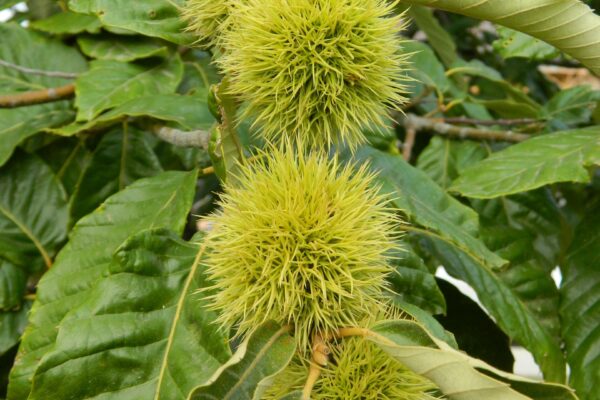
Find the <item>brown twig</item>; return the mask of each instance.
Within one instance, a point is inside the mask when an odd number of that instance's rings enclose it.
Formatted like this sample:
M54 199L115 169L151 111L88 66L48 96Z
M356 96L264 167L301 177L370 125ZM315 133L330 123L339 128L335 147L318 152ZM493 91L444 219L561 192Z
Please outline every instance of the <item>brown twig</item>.
M403 157L407 162L410 160L416 137L417 130L411 125L407 123L405 126L406 130L405 140L402 147L403 153Z
M509 130L505 131L466 127L451 125L444 122L440 119L422 117L411 114L407 114L404 118L403 122L404 126L413 128L418 131L425 130L433 132L437 134L464 139L495 140L511 142L520 142L528 139L532 136L514 132Z
M195 147L203 149L208 149L208 145L210 138L210 132L202 130L188 131L184 131L169 127L163 126L153 126L152 130L155 135L162 140L177 146L186 147Z
M0 66L12 69L28 74L67 79L74 79L79 75L76 73L72 73L56 71L51 71L35 69L22 66L11 63L4 60L0 59Z
M527 118L517 119L506 119L484 120L474 119L462 117L449 117L447 118L443 118L443 122L454 124L467 124L471 125L492 126L496 125L503 126L508 126L529 125L543 122L536 119Z
M327 365L329 353L329 349L322 336L316 334L313 340L312 355L307 380L302 392L302 400L310 400L310 396L315 385L321 373L322 368Z
M71 83L66 85L54 88L40 90L0 96L0 108L13 108L57 101L70 98L74 95L75 85Z

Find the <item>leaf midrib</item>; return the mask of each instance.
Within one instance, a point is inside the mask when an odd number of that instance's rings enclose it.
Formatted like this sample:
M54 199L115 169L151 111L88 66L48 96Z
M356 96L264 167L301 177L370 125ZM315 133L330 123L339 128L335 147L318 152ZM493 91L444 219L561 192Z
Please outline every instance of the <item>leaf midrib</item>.
M240 377L240 378L236 383L225 395L222 400L230 400L238 388L245 380L251 372L262 359L266 354L268 350L272 347L276 340L289 330L284 326L278 330L260 350L256 356L250 364L245 370Z
M167 368L170 352L174 339L178 324L177 323L181 316L181 314L185 301L185 299L192 281L196 273L198 266L206 248L206 244L204 243L199 250L193 263L183 288L182 289L180 297L177 304L170 331L168 337L164 355L159 373L154 400L159 400L163 381Z
M50 258L48 253L42 244L35 236L32 231L28 229L26 225L17 218L17 217L1 204L0 205L0 213L4 214L7 218L11 221L31 240L42 256L48 269L52 266L52 262Z

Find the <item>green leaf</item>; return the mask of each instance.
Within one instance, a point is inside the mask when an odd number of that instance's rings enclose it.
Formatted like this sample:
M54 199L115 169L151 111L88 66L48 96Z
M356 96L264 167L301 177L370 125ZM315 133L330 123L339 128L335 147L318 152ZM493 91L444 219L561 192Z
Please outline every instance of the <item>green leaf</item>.
M72 47L64 45L61 41L49 39L38 33L25 29L14 23L0 24L0 37L4 38L3 42L11 45L0 46L0 59L21 66L41 70L77 73L84 71L87 66L86 62L79 52ZM12 68L0 66L0 94L7 94L56 87L69 82L64 79L49 76L25 73Z
M452 37L440 24L430 8L419 6L414 6L409 8L409 14L414 20L418 27L426 34L428 41L445 65L449 66L457 59L456 46Z
M445 92L450 87L450 82L446 76L445 71L443 66L437 58L431 48L425 44L415 41L407 41L402 44L402 49L407 53L412 53L410 57L410 62L419 68L411 69L407 72L418 82L436 89L439 92Z
M124 190L112 196L96 211L80 220L72 230L70 240L57 257L55 264L40 280L36 298L30 317L30 323L24 335L11 376L9 387L9 399L26 399L30 391L32 377L39 362L46 353L53 349L57 335L56 327L68 312L84 302L89 297L89 290L100 277L107 273L113 252L130 236L145 229L163 227L173 229L179 232L183 230L195 191L196 171L189 172L166 172L154 177L139 180Z
M570 240L568 224L551 191L547 187L536 190L490 200L471 200L472 207L479 213L483 225L487 228L503 227L507 229L515 229L522 231L521 236L526 234L533 242L530 256L548 273L554 269L559 263L562 250L562 245Z
M108 396L113 400L146 399L185 400L189 392L198 384L207 381L212 375L230 356L228 341L215 323L216 313L205 309L207 292L197 291L208 286L201 263L204 244L183 242L174 232L163 229L145 231L131 237L118 249L106 277L101 278L90 291L85 302L68 314L59 325L57 341L53 350L45 355L36 371L30 399L86 399Z
M76 122L59 128L47 129L51 133L64 136L70 136L93 128L97 129L109 126L125 117L150 117L156 119L175 123L184 129L192 130L197 129L207 130L214 124L215 120L207 106L206 91L201 91L192 96L183 96L175 94L165 94L135 98L105 113L90 121L84 122Z
M562 129L567 129L578 124L589 123L593 112L597 107L600 97L600 91L594 90L589 86L576 86L572 88L560 91L549 100L544 106L542 110L542 117L550 121L553 126Z
M110 34L106 34L99 36L93 36L89 35L77 37L77 42L83 53L92 58L125 62L151 57L166 57L168 53L167 47L149 38L136 36L122 36Z
M286 367L292 358L296 350L295 340L288 334L288 328L279 326L273 322L268 322L261 326L242 343L232 358L217 371L209 383L196 388L190 393L189 400L196 400L204 399L209 400L215 399L224 400L258 400L274 376Z
M149 133L125 125L121 128L117 128L103 136L93 154L90 162L77 186L71 202L71 215L75 221L97 208L106 198L115 193L122 190L140 178L150 177L162 172L162 167L152 148L151 137Z
M397 307L425 328L435 337L445 342L453 348L458 349L458 345L453 334L445 329L434 317L422 309L414 305L400 301L394 301L394 305Z
M192 34L184 31L186 25L179 14L178 7L183 6L185 0L150 0L140 1L118 0L69 0L70 9L77 12L96 15L101 20L103 25L110 27L123 29L154 37L158 37L179 44L192 44L196 38Z
M562 243L567 241L568 232L565 228L567 224L563 215L548 189L542 189L490 200L472 200L474 208L479 212L483 228L482 236L487 246L511 262L508 267L497 274L513 291L536 318L556 340L560 341L560 322L558 313L559 293L550 273L559 264L563 249Z
M526 34L501 26L496 27L499 37L497 40L492 43L493 49L505 59L516 57L526 58L530 60L545 60L557 57L560 53L556 48L540 40Z
M218 85L211 87L211 94L215 99L218 112L220 116L219 124L212 129L208 148L209 154L215 170L215 174L223 181L235 178L237 170L244 157L243 150L236 124L237 108L236 102L229 91L229 78L224 78Z
M541 106L521 89L514 84L505 80L499 72L478 60L472 60L468 62L460 59L454 63L452 67L446 74L450 76L456 74L480 78L475 82L480 91L479 96L467 96L468 102L483 106L505 118L538 118L541 111Z
M50 168L37 157L19 152L5 165L0 170L0 228L0 256L20 265L30 268L44 262L48 268L52 265L52 258L57 248L66 237L67 233L68 214L66 196L64 190Z
M183 71L183 66L178 55L158 63L125 63L108 60L97 60L92 62L90 70L79 76L76 82L76 99L75 104L78 109L77 121L91 120L103 111L123 104L131 100L139 97L171 93L175 91L181 79Z
M459 141L446 139L439 136L434 136L428 145L419 155L417 162L417 167L425 172L434 181L443 188L447 189L456 178L469 166L485 158L487 153L480 143L469 141Z
M536 361L541 368L547 380L562 382L565 377L565 364L562 352L559 344L517 295L501 278L477 261L471 256L434 237L430 237L433 252L451 275L466 282L472 286L478 294L481 302L494 318L499 326L510 336L532 352Z
M587 5L579 0L563 0L559 1L537 0L509 1L497 0L404 0L408 4L426 5L480 19L486 19L503 25L507 27L533 36L545 41L577 59L595 73L600 75L600 43L598 39L600 35L600 17Z
M212 62L209 54L196 51L196 61L192 62L188 61L184 62L184 76L178 89L178 93L185 94L196 94L199 90L202 94L209 89L211 85L216 84L221 80L221 78L216 67Z
M395 207L407 215L410 223L422 226L453 246L469 254L481 264L490 268L499 268L507 262L487 249L483 243L477 238L478 232L478 218L476 213L471 209L450 196L441 188L434 183L424 172L413 167L404 161L400 156L387 154L366 146L359 149L353 158L361 164L368 162L371 168L377 172L377 180L381 185L384 192L389 193Z
M461 352L454 350L445 343L436 339L418 324L411 321L386 321L376 325L371 329L372 333L367 337L378 345L391 356L417 373L431 379L450 400L546 400L569 399L576 400L576 396L565 386L534 381L500 371L479 360L472 358Z
M10 157L16 147L26 139L32 136L43 129L61 125L70 122L75 117L75 113L71 108L71 101L60 101L51 103L12 109L0 109L0 166L2 166Z
M0 357L18 343L27 324L27 318L31 303L29 302L24 302L22 306L16 311L0 311Z
M561 132L537 137L515 145L493 154L488 158L466 170L454 183L450 189L468 197L479 198L492 198L530 190L552 183L563 182L589 182L590 178L589 174L585 167L596 164L600 164L600 127Z
M94 33L99 33L102 25L97 16L76 13L69 11L59 13L55 14L46 19L34 21L30 24L31 28L52 34L68 34L75 35L83 32Z
M18 309L23 301L27 280L27 275L24 269L4 259L0 259L0 312Z
M86 69L86 63L82 56L73 48L66 46L57 40L50 40L41 35L23 28L15 23L0 24L0 36L4 42L11 45L0 46L0 59L18 65L30 68L54 71L71 72L76 73ZM45 128L57 126L72 120L74 113L71 109L71 101L61 101L52 103L13 109L0 109L0 165L4 164L14 150L22 141ZM10 94L56 87L64 85L66 80L58 78L38 75L27 74L8 67L0 66L0 94Z
M91 153L85 146L84 141L77 138L63 138L55 141L49 145L42 147L37 153L50 167L58 179L60 180L68 195L72 195L83 173L86 169L91 158Z
M598 250L600 246L600 206L596 206L590 209L576 228L571 247L568 251L566 262L562 271L564 280L560 288L561 296L561 306L562 333L565 341L569 364L571 369L570 382L582 399L591 400L596 400L600 399L598 388L600 384L600 330L597 325L600 318L600 254Z
M393 292L392 298L396 301L400 301L412 304L432 314L441 314L445 313L445 301L443 296L437 285L434 275L429 271L422 260L407 243L402 243L405 250L398 255L398 259L394 261L396 273L391 274L388 278L390 287Z

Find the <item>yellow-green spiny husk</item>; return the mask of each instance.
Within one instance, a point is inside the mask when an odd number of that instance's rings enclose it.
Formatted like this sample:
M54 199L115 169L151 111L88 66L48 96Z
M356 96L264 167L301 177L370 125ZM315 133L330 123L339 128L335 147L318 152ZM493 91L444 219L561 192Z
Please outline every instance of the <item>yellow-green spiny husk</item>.
M181 17L188 23L186 30L195 34L198 38L196 43L204 47L211 47L217 43L223 25L229 13L230 4L230 0L186 0L185 4L180 10Z
M389 356L375 344L361 337L350 337L331 344L330 349L329 364L324 367L311 395L312 400L429 400L438 399L435 385L424 377L420 376ZM288 367L276 377L273 384L263 396L263 400L276 400L295 390L301 390L306 382L308 374L309 363L298 355Z
M253 118L255 124L269 141L278 142L283 137L300 137L307 146L328 147L343 140L352 148L365 141L361 129L369 124L371 128L387 124L390 108L398 108L404 101L407 55L402 52L399 34L404 27L403 16L394 14L394 3L382 0L246 0L236 4L229 17L235 21L235 29L228 30L222 39L224 54L218 61L221 69L231 77L232 92L245 101L246 107L243 117Z
M212 299L212 308L220 311L219 322L225 327L236 327L240 336L249 333L267 319L291 325L302 352L308 350L313 333L323 334L344 326L352 326L384 301L385 279L390 270L389 254L396 242L396 215L379 191L366 167L341 166L336 158L328 159L323 152L296 151L285 145L262 154L242 166L235 183L226 185L220 201L221 210L212 216L213 228L207 239L210 251L207 257L208 270L217 290Z

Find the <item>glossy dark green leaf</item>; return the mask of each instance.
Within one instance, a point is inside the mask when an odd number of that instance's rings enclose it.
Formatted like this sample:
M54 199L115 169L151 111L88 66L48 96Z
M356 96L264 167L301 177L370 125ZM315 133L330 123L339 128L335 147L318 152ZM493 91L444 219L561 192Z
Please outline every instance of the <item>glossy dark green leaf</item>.
M9 311L18 309L23 301L23 298L25 293L27 278L27 274L24 268L18 266L4 259L0 259L0 312Z
M91 158L91 153L85 146L84 141L77 138L66 138L55 141L51 144L43 147L35 153L42 158L50 167L56 176L61 182L66 191L70 197L73 193L77 185Z
M45 19L34 21L30 24L31 28L52 34L76 34L84 32L93 33L99 33L102 25L100 21L96 16L77 13L69 11L64 12L55 14Z
M184 76L178 89L178 93L185 94L194 94L200 90L202 92L209 89L211 85L216 84L221 80L217 67L212 63L209 53L196 51L192 54L196 54L194 61L188 61L184 62Z
M145 229L163 227L173 229L179 232L183 230L195 191L196 171L189 172L166 172L154 177L139 180L124 190L110 197L101 207L78 222L73 229L69 241L59 254L54 265L40 280L36 298L30 317L30 323L23 337L18 356L11 374L8 399L26 399L30 391L33 374L43 356L54 347L57 334L56 327L68 312L84 302L88 297L90 289L100 277L106 274L114 251L130 236Z
M420 153L417 162L417 167L427 173L428 176L444 189L448 188L451 184L461 173L467 167L485 158L487 154L485 150L480 143L469 141L459 141L446 139L439 136L435 136L431 140L427 147Z
M450 189L468 197L479 198L492 198L531 190L548 184L560 182L589 182L591 176L585 167L600 164L600 126L590 128L556 133L533 138L493 154L489 157L467 169L463 173L454 183Z
M498 277L512 290L546 330L549 334L553 336L556 342L560 342L560 322L558 313L559 299L559 293L555 283L550 274L550 270L545 268L543 264L543 257L538 254L534 247L534 237L526 231L508 227L504 225L491 225L485 227L482 231L483 238L488 247L504 258L509 260L510 264L504 269L497 273Z
M80 53L57 40L50 40L39 34L23 28L16 24L0 24L0 36L6 45L0 46L0 59L21 66L44 70L77 73L86 69L86 62ZM13 109L0 109L0 166L6 161L14 150L22 141L45 128L58 126L73 119L74 113L71 109L71 101L61 101L52 103ZM68 84L68 80L52 77L24 73L11 68L0 66L0 94L10 94L56 87Z
M27 324L27 320L28 312L32 302L26 301L21 305L19 309L10 311L0 311L0 356L6 353L10 349L18 343Z
M75 116L75 111L71 109L72 101L62 101L52 103L30 106L26 108L4 109L0 109L0 166L4 164L18 145L31 136L44 129L62 125L73 120Z
M68 214L66 196L64 189L49 167L36 156L19 152L14 155L12 159L0 169L0 228L0 257L5 258L17 264L30 268L43 263L49 268L52 264L52 259L58 247L66 237L67 233Z
M477 238L478 232L478 218L476 213L471 209L450 196L422 171L413 167L404 161L400 156L384 153L369 147L361 147L353 158L361 163L368 162L371 168L377 172L377 180L381 185L384 192L389 193L395 207L407 215L410 223L421 226L439 236L445 241L467 253L489 268L496 268L506 264L504 260L492 252Z
M598 388L600 384L600 331L598 323L600 319L600 206L597 205L589 210L577 227L570 247L568 251L566 262L562 271L564 280L560 288L561 296L561 302L562 334L565 341L568 359L571 370L570 383L575 388L582 399L591 400L596 400L600 399Z
M71 200L71 215L75 221L97 208L106 198L115 193L122 190L140 178L150 177L162 172L162 167L152 148L152 134L125 125L104 135L95 150L88 165L79 182Z
M182 78L183 66L178 56L174 56L160 62L150 61L143 63L126 63L109 60L97 60L90 63L90 70L79 76L76 82L76 99L75 104L78 109L77 121L84 121L91 120L103 111L112 108L122 105L135 98L147 96L173 93Z
M167 47L149 38L134 36L122 36L110 34L105 34L100 36L94 35L78 36L77 42L83 53L92 58L125 62L151 57L164 57L168 55Z
M102 128L110 125L126 117L148 117L177 124L183 129L191 130L198 129L209 129L213 124L215 120L207 107L206 91L200 90L193 96L183 96L175 94L165 94L135 98L105 113L90 121L84 122L77 122L58 128L47 130L51 133L64 136L71 136L83 131Z
M184 0L151 0L139 1L117 0L69 0L70 9L77 12L96 15L105 26L123 29L154 37L158 37L179 44L191 44L195 39L194 35L184 31L186 24L180 17L178 8L184 4Z
M242 343L231 359L216 372L211 381L194 389L189 396L189 400L250 400L259 399L273 377L287 366L296 351L296 345L294 340L288 333L288 328L269 322L261 326Z
M551 334L519 297L516 292L503 281L500 277L467 254L437 238L430 236L433 252L451 275L466 282L472 286L479 296L480 301L495 319L498 325L512 338L518 341L531 352L542 370L546 379L551 381L562 382L565 378L566 371L564 358L559 344Z
M65 316L58 328L58 337L54 349L45 356L36 371L30 399L86 399L107 396L114 400L142 399L185 400L192 388L206 381L230 356L228 341L215 323L216 313L205 309L207 292L197 292L208 285L202 263L203 244L196 242L184 242L173 232L163 229L144 231L130 238L119 248L106 276L99 280L89 292L85 302Z
M547 273L553 270L560 261L563 244L568 241L569 230L567 222L550 189L545 188L489 200L479 200L475 199L470 202L479 214L483 225L489 227L500 226L504 228L514 228L527 234L533 242L531 244L533 248L530 255Z
M423 261L408 244L403 244L405 250L400 253L397 260L394 261L395 272L391 274L388 278L393 295L393 299L412 304L432 314L441 314L445 313L445 301L443 296L436 283L434 275L428 270Z
M482 361L471 357L452 348L426 331L421 325L412 321L387 321L379 323L372 328L372 334L367 337L378 345L391 356L417 373L425 376L434 382L449 399L454 400L569 400L576 400L576 397L568 387L557 384L546 383L530 380L498 370Z

